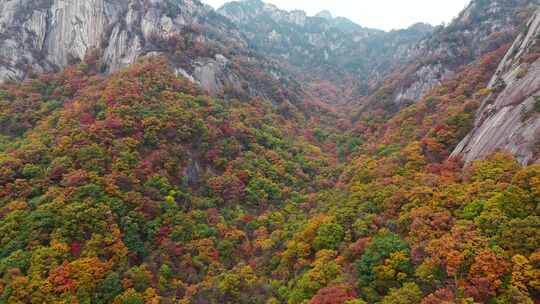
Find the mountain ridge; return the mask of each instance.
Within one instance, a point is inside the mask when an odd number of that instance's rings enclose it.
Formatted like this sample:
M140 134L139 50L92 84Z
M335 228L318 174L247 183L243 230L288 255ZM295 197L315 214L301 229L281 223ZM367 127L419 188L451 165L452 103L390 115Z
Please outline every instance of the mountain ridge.
M298 70L297 77L304 78L304 82L315 84L322 81L328 82L338 87L337 91L345 92L352 89L352 93L347 96L340 95L328 101L335 104L370 93L370 81L380 81L393 68L398 65L409 47L431 32L432 28L428 25L420 26L412 26L408 29L389 32L362 27L345 18L320 18L315 16L309 17L305 12L299 11L288 12L258 0L228 2L216 11L232 20L245 35L256 50L269 57L285 61ZM346 84L341 84L343 79L347 79Z

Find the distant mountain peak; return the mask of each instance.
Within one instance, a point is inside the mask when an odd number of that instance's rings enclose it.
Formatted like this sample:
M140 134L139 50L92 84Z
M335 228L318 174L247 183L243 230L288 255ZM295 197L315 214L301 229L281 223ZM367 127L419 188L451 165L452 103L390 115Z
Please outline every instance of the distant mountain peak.
M315 17L324 18L322 19L331 20L333 19L333 17L330 11L326 10L324 10L315 15Z

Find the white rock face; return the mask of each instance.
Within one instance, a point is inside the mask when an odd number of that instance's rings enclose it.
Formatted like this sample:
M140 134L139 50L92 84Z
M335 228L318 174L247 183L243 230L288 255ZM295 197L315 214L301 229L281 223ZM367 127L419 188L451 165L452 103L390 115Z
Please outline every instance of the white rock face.
M498 68L496 74L490 82L490 89L501 92L493 94L485 99L477 115L474 129L459 145L453 152L453 156L461 155L466 162L481 158L498 150L506 151L514 154L522 164L529 164L539 160L540 138L540 112L534 108L540 93L540 58L532 63L527 63L522 60L532 49L540 43L540 10L538 10L528 23L526 32L520 34L508 52Z
M303 11L296 10L291 12L290 13L290 22L291 22L300 26L304 26L306 22L307 16L305 12Z
M450 70L446 69L443 65L439 64L434 64L421 67L417 72L416 70L415 77L420 80L414 82L409 86L403 89L399 92L397 94L394 101L397 105L405 101L414 101L419 99L427 94L440 84L443 79L453 74Z
M68 64L68 60L72 57L76 59L83 58L88 50L94 48L98 48L107 22L105 12L105 5L104 0L88 0L84 1L64 0L55 0L48 11L49 21L47 36L44 47L47 51L47 60L58 66L64 66ZM47 28L46 23L41 23L33 24L33 28L39 31Z
M0 0L0 82L8 79L19 80L25 78L29 71L40 73L58 70L73 62L81 61L90 50L100 50L106 71L111 72L134 62L140 57L163 54L162 50L157 49L152 43L153 39L168 39L173 35L181 33L186 26L197 25L201 19L210 24L214 31L223 31L219 36L229 40L216 42L244 47L245 43L238 33L229 30L219 18L208 18L209 14L213 14L213 9L191 0L178 0L176 6L171 7L167 2L158 0ZM239 82L236 75L225 76L229 61L221 54L218 58L193 58L190 67L184 66L181 74L201 84L212 94L216 94L226 85L236 86ZM230 79L233 83L227 83Z
M229 85L237 89L241 89L241 84L240 80L236 75L222 72L226 70L227 60L223 55L218 54L215 59L208 59L203 61L197 62L193 75L201 85L203 87L212 95L217 94L225 85Z

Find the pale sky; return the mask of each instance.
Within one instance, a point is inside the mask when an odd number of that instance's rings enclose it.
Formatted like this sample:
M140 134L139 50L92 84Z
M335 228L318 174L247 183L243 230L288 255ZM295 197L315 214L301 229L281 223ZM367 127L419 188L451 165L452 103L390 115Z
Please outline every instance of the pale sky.
M470 0L266 0L266 2L274 4L280 8L287 10L300 9L305 11L310 15L315 14L325 9L329 10L334 16L341 16L346 17L365 27L376 28L386 30L405 28L417 22L425 22L435 25L439 25L444 22L448 23L455 17L466 7ZM226 2L231 2L227 0L200 0L203 2L209 4L215 8L219 7Z

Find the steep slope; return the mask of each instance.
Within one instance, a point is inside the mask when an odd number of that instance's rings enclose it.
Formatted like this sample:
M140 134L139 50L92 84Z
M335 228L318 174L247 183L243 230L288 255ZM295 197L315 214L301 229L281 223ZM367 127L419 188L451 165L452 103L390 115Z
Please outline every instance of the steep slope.
M152 35L166 36L180 31L188 25L194 24L199 20L210 13L210 9L191 1L182 3L183 10L174 11L175 6L166 1L149 3L143 6L144 2L136 1L104 1L100 0L84 1L20 1L12 0L2 2L2 18L0 22L2 34L2 55L9 65L4 68L3 79L9 78L20 79L25 76L24 64L38 73L64 67L70 62L79 61L93 48L103 48L105 69L114 70L129 63L151 51L151 45L145 45ZM234 44L243 42L235 33L228 31L227 35ZM212 18L215 29L226 31L223 25L217 27L217 23L225 21L218 18Z
M372 86L385 76L387 72L396 67L402 58L405 58L408 48L432 31L432 27L427 25L416 25L406 30L387 32L362 27L345 18L333 18L329 12L323 12L313 17L308 16L302 11L285 11L259 0L232 1L221 7L217 12L233 21L255 49L268 56L286 62L299 78L314 91L324 91L326 85L338 87L327 94L320 92L322 97L336 104L343 103L358 96L368 94Z
M475 112L489 92L486 88L499 63L506 53L508 47L502 47L497 50L484 55L474 63L461 68L452 78L444 80L423 98L408 106L404 107L390 118L383 112L375 112L365 115L356 125L352 132L353 136L362 139L365 144L362 148L367 155L376 155L398 151L411 144L417 142L428 160L432 162L439 162L447 159L458 144L473 128Z
M119 0L64 1L58 0L33 1L28 0L10 0L0 2L0 81L8 79L20 80L32 73L40 73L60 70L69 64L79 62L87 55L99 55L103 71L110 72L135 62L140 57L159 55L167 56L176 72L201 84L210 94L215 95L225 92L233 92L237 95L260 96L278 101L287 100L298 103L302 98L297 84L276 64L251 52L242 36L230 22L196 0L169 0L159 1L131 0L127 1Z
M303 121L280 115L272 104L264 101L232 102L207 97L187 79L177 78L166 60L152 58L105 76L97 74L97 66L86 62L61 73L0 85L0 145L0 303L64 303L131 304L135 303L240 304L403 303L439 304L444 303L533 303L540 298L540 231L539 186L540 166L522 167L510 157L498 154L463 170L459 161L431 162L419 143L412 141L401 149L387 149L378 154L362 154L342 167L303 136L309 128ZM476 75L482 83L484 73Z
M507 53L489 84L491 94L485 98L476 116L475 128L460 144L453 153L454 156L462 155L466 162L486 156L498 150L502 150L512 153L522 164L528 164L540 160L540 11L538 9Z
M459 60L470 60L465 57L457 57L445 63L457 65L452 74L442 78L440 82L433 82L434 88L420 95L426 95L406 106L393 103L394 89L407 81L407 77L414 75L414 69L409 70L393 82L375 95L365 104L353 134L370 144L362 147L373 155L389 149L398 150L415 140L421 142L421 147L430 160L440 161L449 157L463 157L466 163L485 157L502 150L515 156L519 162L525 165L538 161L540 135L536 105L538 90L537 76L538 44L538 6L530 6L531 2L525 2L523 7L506 7L512 10L520 9L526 15L533 15L514 30L516 38L510 43L503 43L506 39L480 45L471 49L481 55L468 64L460 65ZM497 18L505 15L500 10L498 15L488 15L489 28L501 26ZM470 15L472 7L480 4L474 2L461 16ZM496 50L488 52L489 48L499 46ZM474 38L480 41L491 41L488 39ZM456 51L463 51L455 43ZM455 35L466 35L461 32L455 32Z
M475 61L485 54L493 51L505 44L513 42L519 30L519 26L526 22L531 14L540 3L538 0L497 0L491 1L473 0L465 10L448 26L439 28L431 35L424 39L409 50L407 63L397 68L385 80L378 90L368 98L353 103L354 107L359 107L361 111L371 111L378 108L384 108L392 112L420 99L441 83L442 80L452 77L459 69Z
M97 75L96 70L86 64L72 67L61 73L0 86L0 140L0 162L0 303L51 303L55 302L104 303L191 303L240 303L231 299L235 294L226 283L237 273L256 275L253 269L270 267L272 254L267 241L257 245L250 240L266 238L264 231L255 229L252 223L256 216L266 217L278 225L287 217L294 218L300 205L308 201L310 195L333 184L332 159L298 135L301 121L284 119L269 102L234 103L210 98L186 79L177 78L165 60L151 59L120 70L107 77ZM242 291L241 303L262 303L271 296L267 278L254 278Z

